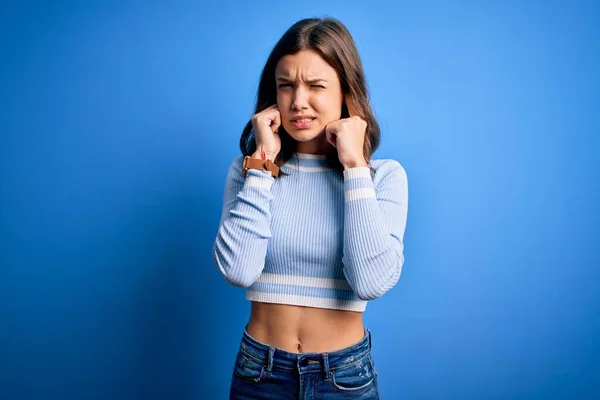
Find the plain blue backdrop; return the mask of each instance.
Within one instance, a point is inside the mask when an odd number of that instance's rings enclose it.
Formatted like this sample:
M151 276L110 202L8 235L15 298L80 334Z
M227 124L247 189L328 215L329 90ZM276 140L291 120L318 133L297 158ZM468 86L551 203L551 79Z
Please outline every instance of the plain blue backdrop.
M403 275L394 290L368 304L364 322L372 331L382 399L600 399L599 191L600 41L600 9L595 2L562 1L290 2L66 2L2 2L0 13L0 399L226 399L235 354L250 310L242 289L227 285L211 262L211 247L216 234L227 167L238 154L239 135L252 113L260 71L274 43L292 23L304 17L329 15L340 19L351 30L363 59L375 111L382 128L382 144L375 157L396 159L407 169L410 196Z

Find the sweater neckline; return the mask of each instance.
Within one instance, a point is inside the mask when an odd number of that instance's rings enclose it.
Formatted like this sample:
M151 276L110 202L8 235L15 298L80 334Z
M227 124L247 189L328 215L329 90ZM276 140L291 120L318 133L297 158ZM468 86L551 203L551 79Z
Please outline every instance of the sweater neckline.
M298 158L307 159L311 159L326 160L326 155L315 154L311 154L307 153L296 152L295 154Z
M328 163L326 155L311 154L295 152L290 159L286 162L285 166L302 171L307 172L315 172L328 171L332 169Z

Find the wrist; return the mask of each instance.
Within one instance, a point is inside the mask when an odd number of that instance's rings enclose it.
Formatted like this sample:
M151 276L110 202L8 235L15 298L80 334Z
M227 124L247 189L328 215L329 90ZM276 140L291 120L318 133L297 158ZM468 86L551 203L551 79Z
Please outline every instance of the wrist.
M273 161L274 162L276 158L278 153L276 153L264 152L265 158L267 160ZM254 159L262 160L263 158L260 150L256 150L252 155L251 157Z
M251 156L246 156L243 163L242 168L242 174L245 178L249 169L255 169L263 171L270 171L272 177L279 177L279 166L269 159L265 160L261 159L262 158L257 159Z
M355 160L348 162L342 163L342 164L345 170L346 169L360 167L368 167L368 163L363 159L359 159L361 160Z

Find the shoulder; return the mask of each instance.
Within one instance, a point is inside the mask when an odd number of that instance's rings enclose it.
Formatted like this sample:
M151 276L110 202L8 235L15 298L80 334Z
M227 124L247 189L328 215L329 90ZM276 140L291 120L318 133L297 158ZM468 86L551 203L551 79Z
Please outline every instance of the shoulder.
M371 165L374 170L374 182L376 186L383 184L389 184L403 186L407 186L407 174L405 169L401 163L392 159L371 159Z
M243 163L245 157L242 155L238 155L240 156L236 156L232 161L230 165L230 168L234 168L238 169L239 168L241 170Z
M241 173L243 165L243 162L245 157L242 155L240 155L235 157L232 161L229 166L229 173Z
M239 183L243 182L242 170L244 158L244 156L236 156L231 162L228 168L227 177L227 182L230 183L234 182Z

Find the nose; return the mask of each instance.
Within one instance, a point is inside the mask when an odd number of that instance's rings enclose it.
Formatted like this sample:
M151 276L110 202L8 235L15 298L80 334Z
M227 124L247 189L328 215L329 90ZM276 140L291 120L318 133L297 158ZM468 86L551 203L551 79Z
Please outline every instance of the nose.
M291 104L293 110L300 110L307 109L308 107L308 93L301 85L294 90L293 96L292 105Z

